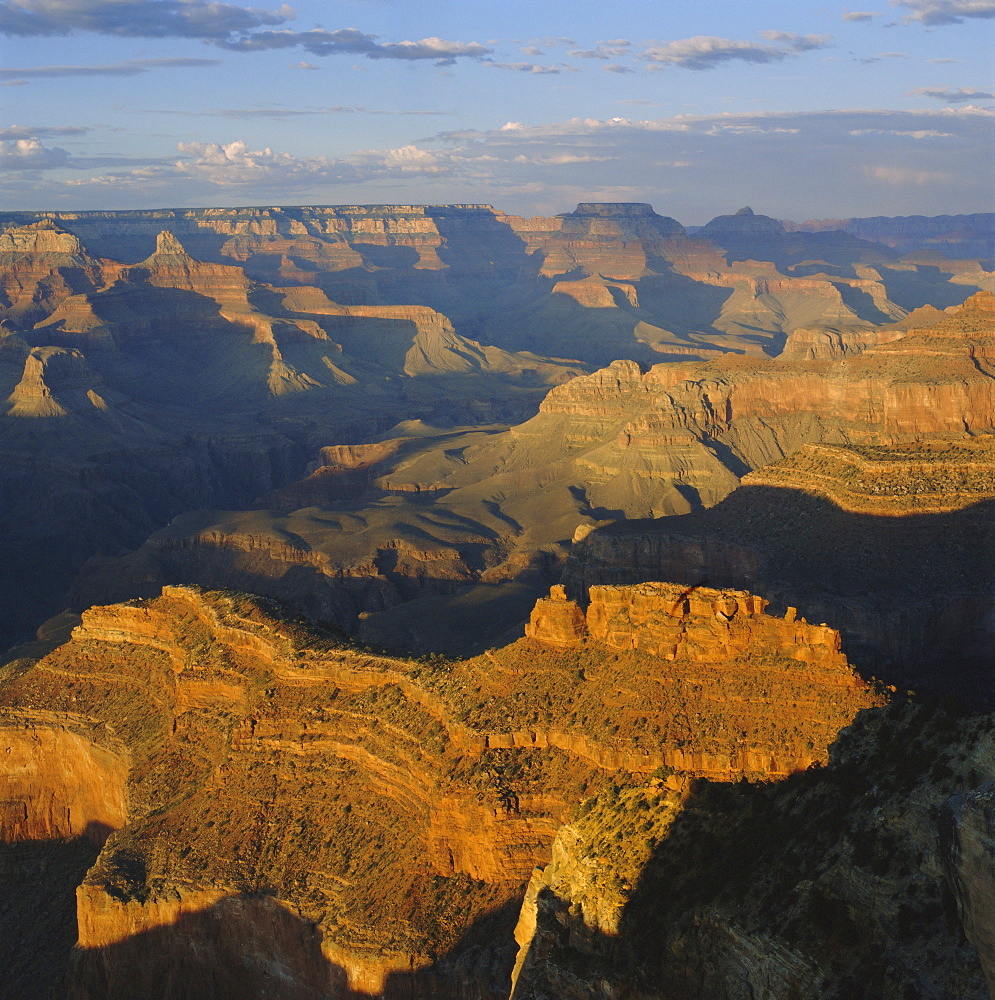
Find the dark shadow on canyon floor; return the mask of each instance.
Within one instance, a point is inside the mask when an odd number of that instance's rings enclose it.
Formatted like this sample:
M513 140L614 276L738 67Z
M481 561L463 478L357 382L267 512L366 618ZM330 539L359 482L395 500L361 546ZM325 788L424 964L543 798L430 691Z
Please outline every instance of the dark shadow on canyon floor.
M62 982L68 966L70 952L77 939L76 906L76 889L97 857L99 848L87 838L69 841L29 841L11 844L0 842L0 1000L58 1000L62 995Z
M201 911L184 914L174 923L146 931L101 948L77 948L72 955L65 994L68 1000L330 1000L367 1000L372 995L391 1000L427 1000L432 997L471 1000L506 1000L517 946L512 935L520 904L517 898L474 922L449 952L419 969L412 955L410 968L387 973L379 985L376 974L365 984L350 981L345 969L323 955L320 929L279 904L273 895L264 890L225 898ZM371 950L371 966L381 957Z

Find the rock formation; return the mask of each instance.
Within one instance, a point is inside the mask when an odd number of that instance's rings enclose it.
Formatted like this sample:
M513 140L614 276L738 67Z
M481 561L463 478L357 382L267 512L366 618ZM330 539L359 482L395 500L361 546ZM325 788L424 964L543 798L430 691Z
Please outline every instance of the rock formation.
M376 642L392 642L400 604L420 600L422 625L406 618L409 644L420 651L467 652L442 611L473 586L481 600L496 599L525 583L533 598L555 580L567 553L576 550L568 578L590 584L665 578L757 590L783 606L797 604L813 620L835 620L861 649L873 647L872 663L899 659L921 679L932 650L947 656L959 628L978 668L986 640L965 622L986 619L985 584L967 584L953 540L929 542L952 557L935 562L930 578L914 603L897 599L885 549L879 562L839 568L839 579L874 573L885 578L814 597L812 587L826 587L828 576L789 557L773 560L765 554L785 547L756 516L735 514L775 489L814 490L843 510L870 516L961 511L965 534L991 495L988 438L995 430L991 294L979 293L954 312L926 315L927 325L887 327L861 352L824 360L724 358L657 364L646 372L624 360L550 389L534 418L507 430L455 432L419 427L369 443L362 475L346 478L323 467L266 503L270 511L228 512L179 519L125 559L92 562L77 585L77 606L152 594L161 583L197 582L205 586L250 589L302 604L309 613ZM938 633L927 644L912 639L896 650L895 615L907 615L912 636L934 621ZM612 555L616 539L644 534L662 538L692 532L694 544L649 541L641 554L626 542ZM664 517L646 533L642 525L605 529L606 522ZM923 531L933 539L935 528L907 520L887 531ZM871 524L860 529L876 552L886 542ZM922 617L939 592L942 612ZM774 512L774 519L795 516L797 504ZM824 558L825 545L811 545L812 560ZM848 559L845 549L828 553L829 562ZM727 498L714 517L699 512Z
M756 786L683 783L676 776L607 788L582 806L556 836L550 864L532 876L515 934L519 947L512 998L602 997L610 993L665 1000L694 996L821 1000L960 996L981 999L989 995L983 971L990 975L991 845L989 785L946 801L952 789L971 789L990 775L991 718L957 719L932 706L899 705L862 714L832 748L830 764L778 783ZM945 870L949 868L962 907L960 920Z
M945 863L956 894L961 921L968 940L976 947L990 992L995 994L995 927L992 922L995 911L995 815L993 811L993 787L989 784L977 790L951 798L945 805L945 815L947 822Z
M4 426L4 461L0 481L7 527L0 537L0 589L9 610L0 630L7 642L25 636L47 614L65 605L65 589L87 556L125 552L180 512L210 506L243 506L297 478L323 443L358 441L407 419L440 419L448 423L519 419L531 415L546 388L584 370L578 365L482 344L457 334L448 318L423 304L340 306L314 287L275 288L254 282L239 265L195 259L171 230L158 228L152 249L130 265L88 256L77 236L44 219L0 234L0 421ZM109 230L125 233L118 221Z
M995 250L995 213L977 213L968 215L924 217L918 216L812 220L800 223L784 221L783 225L787 230L809 232L844 231L866 240L872 240L900 250L905 253L927 250L940 251L956 248L956 256L990 258Z
M719 779L784 775L825 757L827 742L860 709L880 700L850 671L833 631L766 619L752 595L716 592L683 598L663 587L597 590L587 614L591 635L573 650L548 649L542 627L516 645L459 664L390 659L347 648L299 620L276 617L265 600L170 587L153 601L89 609L67 643L36 663L22 660L0 690L1 742L10 758L3 774L3 835L7 841L86 835L106 844L78 894L79 945L74 964L72 996L158 996L171 978L202 968L220 997L232 995L239 978L282 963L285 998L331 989L337 975L361 992L387 991L391 977L419 976L438 987L461 966L460 938L488 908L513 901L576 801L614 776L645 775L662 766ZM621 642L622 617L648 641ZM660 648L661 629L683 635L673 648Z
M982 997L992 978L991 718L894 695L912 686L971 699L992 696L995 301L991 276L977 260L942 257L959 246L956 231L917 224L889 247L846 232L805 232L744 209L691 234L646 204L584 204L557 218L520 219L481 205L191 210L10 216L0 240L1 595L11 636L58 608L76 568L75 605L0 665L0 955L7 990L25 1000L359 996L492 1000L502 997L771 998L775 1000ZM467 659L387 655L344 636L397 649L479 653ZM321 625L272 600L231 590L250 589L303 606ZM935 249L900 255L933 232Z
M159 599L87 610L68 642L41 659L8 666L0 690L0 745L17 758L4 771L2 831L9 850L30 840L84 834L103 848L77 893L78 943L67 971L71 998L164 997L197 987L219 997L349 995L472 997L596 995L623 987L651 1000L672 1000L701 991L732 1000L745 985L776 998L985 997L986 901L991 879L984 793L952 799L938 822L944 800L992 779L992 719L960 718L934 706L888 706L852 674L833 629L766 615L763 600L750 593L660 584L593 588L584 611L558 587L536 607L528 639L464 662L388 658L350 647L264 599L167 587ZM49 950L49 962L64 968L67 954Z

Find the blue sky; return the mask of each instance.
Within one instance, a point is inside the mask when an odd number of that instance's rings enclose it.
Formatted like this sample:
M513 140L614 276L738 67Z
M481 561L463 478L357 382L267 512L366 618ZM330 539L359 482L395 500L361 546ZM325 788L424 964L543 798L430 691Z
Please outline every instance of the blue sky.
M956 213L993 210L995 0L885 0L871 5L767 0L670 0L455 2L416 0L361 0L249 5L201 0L0 0L0 194L7 208L70 209L256 204L487 202L519 215L563 212L580 200L651 201L659 211L693 225L748 203L758 211L784 218Z

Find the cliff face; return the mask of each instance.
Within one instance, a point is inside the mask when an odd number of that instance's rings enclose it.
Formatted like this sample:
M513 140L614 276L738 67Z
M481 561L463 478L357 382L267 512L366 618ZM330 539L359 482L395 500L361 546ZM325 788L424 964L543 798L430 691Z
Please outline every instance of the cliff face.
M982 793L943 802L992 778L992 721L909 704L886 707L852 674L832 629L765 614L763 600L749 593L658 585L593 588L584 612L558 588L535 609L528 639L465 662L393 660L349 648L259 599L170 587L157 600L89 610L69 642L36 663L20 662L1 686L3 747L33 746L30 771L16 762L5 773L5 838L111 835L77 893L78 942L67 979L71 997L179 997L207 989L217 997L347 995L462 998L601 996L607 988L657 1000L704 994L733 999L745 986L783 1000L985 996L990 839Z
M726 770L786 775L824 758L805 753L809 743L821 745L832 737L813 738L811 734L825 725L824 735L840 727L840 717L873 700L841 651L836 630L798 620L793 607L780 619L763 614L765 601L747 592L655 583L629 587L591 586L585 614L557 585L549 598L538 602L525 632L529 638L563 651L598 645L617 654L631 650L682 666L671 674L658 677L655 699L660 708L673 699L671 710L678 716L686 710L701 718L711 716L741 736L743 745L730 756L728 747L714 757L709 751L720 747L685 732L679 720L671 720L660 763L686 773L695 771L720 776ZM699 756L692 747L696 741L704 752ZM793 692L806 690L801 702Z
M0 236L0 417L4 427L4 461L0 481L8 527L0 537L0 591L11 610L1 630L7 642L22 637L65 603L67 586L86 557L122 553L183 511L213 506L242 506L294 480L328 441L359 441L406 419L483 422L530 416L547 386L578 374L579 366L482 344L459 335L447 317L421 303L339 306L313 285L282 289L259 284L227 257L204 262L189 253L175 233L161 226L166 214L159 223L135 264L90 257L78 237L47 220L9 229ZM128 240L129 230L112 217L100 224Z
M885 247L841 233L785 233L779 224L762 216L730 216L740 229L716 219L700 236L689 237L678 223L643 204L580 204L574 212L552 218L518 218L483 205L317 207L113 213L58 213L54 217L95 251L107 257L138 262L150 255L157 233L167 229L200 260L239 264L252 278L277 286L317 286L338 302L353 305L426 304L450 317L459 335L506 349L529 350L603 365L622 356L650 363L657 354L706 356L716 349L776 353L792 329L815 323L863 327L899 318L917 305L955 305L988 280L976 262L954 262L939 279L934 262L904 262ZM11 216L9 221L29 221L29 215Z
M959 914L967 938L976 948L990 993L995 993L995 926L992 921L995 910L995 814L993 810L992 785L951 798L945 805L946 832L944 861L956 896Z
M995 247L995 216L991 213L977 213L969 215L925 217L919 216L811 220L802 223L784 222L785 228L794 231L817 232L832 230L846 231L866 240L873 240L904 252L938 250L942 252L955 247L957 256L986 258L991 256Z
M989 280L977 267L915 263L849 237L789 234L745 213L696 238L644 205L584 205L560 219L513 219L482 206L180 212L68 220L93 233L99 254L116 240L124 263L89 256L76 235L43 222L2 233L3 569L26 614L37 614L86 556L102 551L78 585L79 602L157 594L164 580L242 586L292 600L374 642L399 623L428 650L477 632L547 588L574 540L564 585L536 604L526 638L463 661L374 656L259 599L176 586L151 599L88 610L70 640L37 662L18 660L0 673L0 866L41 897L57 881L57 906L0 906L14 984L47 931L31 912L59 912L99 848L74 904L80 935L70 982L76 997L374 995L485 1000L507 995L515 909L535 866L520 924L516 995L682 997L977 997L985 987L970 938L989 972L989 838L983 793L954 803L940 843L939 805L993 777L990 723L912 707L885 710L850 662L897 682L977 693L992 678L992 296L876 329L926 300L946 309ZM615 362L592 374L521 348ZM124 561L114 557L178 513L183 515ZM796 331L784 358L764 358ZM946 863L960 909L939 874ZM72 933L67 909L55 938Z
M782 608L791 603L810 618L837 622L852 656L861 666L900 685L991 697L991 544L990 514L995 485L991 434L880 445L807 445L788 458L747 475L741 487L713 509L689 516L604 527L589 533L575 545L563 577L569 589L666 577L694 585L704 581L719 585L749 587Z
M186 509L245 506L296 479L323 446L369 441L410 420L441 426L519 423L533 415L545 391L584 370L548 355L605 363L624 357L643 364L771 353L796 329L831 330L845 356L887 337L863 332L922 303L953 306L988 279L976 266L897 261L889 250L818 234L740 233L742 245L690 236L646 205L585 204L562 218L522 220L479 205L206 210L9 216L0 248L0 403L5 430L3 491L12 500L1 545L12 612L8 638L20 637L64 604L69 581L88 555L120 555ZM973 429L987 401L957 365L945 364L944 384L882 394L870 370L863 393L812 373L788 373L764 390L770 374L719 366L647 374L645 406L620 385L575 386L521 433L510 457L449 439L442 455L405 453L369 478L391 494L433 487L455 491L442 545L449 545L460 517L470 522L453 555L437 560L411 517L402 518L418 543L374 526L341 568L393 565L384 575L401 596L433 598L461 583L521 577L523 567L545 585L578 526L616 517L683 512L719 500L746 470L827 433L827 408L859 421L885 419L896 433L933 433L937 414L964 408ZM297 491L305 499L356 502L361 490L324 476ZM379 615L385 604L342 595L335 617L355 629L357 612ZM729 398L752 425L734 442L719 410ZM179 577L251 587L248 573L203 577L186 564ZM535 522L536 491L554 485L550 517ZM556 471L555 485L534 471L539 448ZM803 428L778 423L805 396ZM320 551L320 532L311 524L300 535ZM691 380L672 400L659 393ZM278 591L289 598L309 588L303 584Z
M706 996L731 1000L750 994L781 1000L855 1000L989 996L982 970L990 974L991 849L985 790L946 801L952 790L970 789L989 776L990 717L957 720L934 708L907 705L862 714L834 745L829 765L775 784L727 786L656 780L613 787L586 801L556 836L551 863L532 877L515 934L520 946L514 977L513 998L600 997L609 992L653 1000ZM944 867L948 864L961 905L961 925ZM937 821L946 808L953 821Z
M885 656L923 663L922 642L895 649L896 627L893 574L852 596L845 586L836 598L807 596L818 572L796 593L778 576L780 563L764 556L772 544L756 515L720 514L721 532L663 520L637 544L638 527L582 537L594 527L633 518L690 515L728 499L722 511L751 503L730 497L740 482L769 488L819 491L843 510L871 516L965 510L990 498L987 436L994 430L995 384L990 371L992 295L979 294L955 312L928 316L931 325L894 328L860 353L827 360L726 358L655 365L644 373L636 363L623 360L550 389L534 418L505 430L452 432L420 426L365 446L362 474L347 479L327 466L267 502L268 511L226 512L179 520L125 559L90 565L76 590L80 605L150 593L164 581L253 589L303 604L307 611L381 643L391 634L394 610L409 600L426 601L416 640L419 650L466 650L444 625L447 604L461 587L476 586L481 600L516 582L541 589L555 580L571 539L578 542L567 577L590 585L662 578L754 589L761 583L782 606L808 600L803 612L814 620L837 620L863 643L892 642ZM907 611L914 632L934 620L938 632L953 638L957 601L943 599L943 610L923 618L925 603ZM853 608L835 618L834 599ZM922 601L934 601L936 592L922 586ZM964 615L988 614L973 602Z
M36 840L65 840L85 836L101 846L108 834L124 825L127 818L126 787L129 761L126 754L94 744L82 734L65 727L64 720L44 713L7 716L0 731L0 741L5 757L0 779L0 800L4 805L0 817L0 841L7 843Z
M78 238L49 222L44 221L0 233L0 303L5 317L20 323L32 323L42 319L67 298L85 289L94 289L104 284L100 263L87 256Z
M424 989L442 996L494 996L473 974L472 928L492 908L513 903L534 866L546 862L557 829L580 799L616 775L645 775L664 765L719 778L785 774L823 757L835 730L878 699L851 673L831 631L769 621L751 595L717 593L678 598L664 586L630 592L601 588L591 601L591 633L575 650L550 647L540 627L535 637L467 662L390 660L340 646L301 621L274 617L266 601L169 587L154 601L90 609L68 642L36 664L22 663L0 691L11 764L6 770L4 833L8 839L111 835L78 893L79 947L74 963L73 996L180 996L194 973L224 997L279 971L281 998L340 987L371 993ZM673 649L654 651L659 631L675 627L688 637ZM651 640L619 645L620 619Z

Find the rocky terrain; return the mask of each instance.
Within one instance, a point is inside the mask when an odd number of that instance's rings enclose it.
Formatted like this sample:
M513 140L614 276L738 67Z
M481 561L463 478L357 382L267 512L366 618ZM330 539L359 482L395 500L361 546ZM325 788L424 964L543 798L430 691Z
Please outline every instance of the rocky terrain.
M622 521L597 528L575 544L563 577L567 588L665 578L687 584L750 588L781 608L792 605L813 620L831 620L842 632L851 655L865 668L897 684L992 698L991 505L995 490L989 366L995 299L979 295L940 322L834 364L848 388L839 393L828 370L821 383L824 410L838 420L856 403L871 420L825 426L798 450L742 476L742 486L711 509L663 519ZM886 388L882 396L866 395L873 379Z
M276 490L281 511L294 510L292 495L314 500L306 506L355 504L363 476L404 489L438 484L488 434L532 417L549 387L621 358L646 366L778 353L803 359L842 356L889 339L927 306L946 308L991 285L991 274L954 241L929 265L906 260L890 247L837 232L797 233L748 210L712 221L707 234L690 236L679 223L639 204L584 204L557 218L517 218L485 206L216 209L118 213L5 213L0 219L0 394L3 449L0 590L7 610L0 632L4 641L28 637L41 621L67 604L70 582L89 556L121 556L185 511L267 507ZM678 427L684 457L628 451L643 468L624 474L637 497L588 497L584 469L563 467L550 526L530 539L531 518L497 517L494 494L454 499L458 524L446 515L444 548L460 537L458 557L435 560L419 578L441 580L427 591L450 590L507 564L497 575L537 579L499 597L519 621L540 589L552 582L576 523L600 520L606 510L632 515L677 512L719 499L743 470L709 454ZM426 554L389 528L393 516L372 514L370 542L341 557L343 575L368 577L378 550L403 564L390 586L366 585L378 597L347 602L351 620L425 591L402 566ZM392 441L408 466L416 451L434 452L399 477L343 468L322 458L322 449ZM410 631L410 622L369 625L383 640ZM642 480L658 466L669 484L656 496ZM321 480L279 493L318 465ZM310 522L292 533L308 539L322 529ZM481 466L463 480L487 478ZM575 436L555 443L569 453ZM297 600L301 586L282 592Z
M1 588L9 605L3 632L9 640L38 625L38 615L64 607L66 588L82 562L92 554L126 552L175 515L198 507L244 505L299 476L323 443L362 440L405 419L432 419L452 424L518 419L533 413L547 386L584 370L582 366L484 346L457 335L448 319L426 306L345 307L331 302L316 288L275 289L259 286L237 266L200 262L189 256L170 232L161 232L150 256L131 266L89 256L76 237L46 221L0 234L0 312L5 317L0 340L0 397L4 401L2 493L5 513Z
M316 472L250 512L200 512L179 518L125 558L90 562L76 585L77 606L152 594L160 584L187 582L257 591L289 601L370 641L426 651L462 652L499 641L545 587L556 580L569 553L568 584L668 579L753 589L784 607L795 603L814 620L834 620L875 670L899 661L907 672L893 681L919 684L934 653L971 660L980 671L989 653L986 503L992 495L990 435L995 431L995 380L991 377L993 297L981 292L950 313L927 309L896 325L877 328L875 340L854 350L770 359L731 355L704 362L664 362L645 371L624 360L549 390L535 417L517 426L457 433L421 428L410 438L387 438L358 450L325 449ZM487 607L490 631L468 637L450 624L468 606ZM916 538L938 556L927 565L896 573L901 558L916 560ZM861 499L840 500L856 468L847 462L863 463ZM899 649L889 637L905 621L919 623L896 632L909 638ZM850 547L839 547L832 532L855 533ZM877 527L877 516L921 514ZM852 560L852 551L881 552L877 560ZM930 622L938 633L926 646L919 640ZM666 538L690 535L696 540L671 546Z
M763 601L746 593L653 586L593 589L586 616L558 590L536 607L528 639L465 662L395 660L361 652L246 595L168 588L153 601L89 609L66 643L42 659L11 662L1 692L3 837L7 844L87 838L102 850L77 895L78 944L70 970L71 996L151 996L177 974L211 983L211 996L253 996L269 975L283 979L279 997L333 992L336 981L362 992L407 995L409 978L451 995L485 957L508 974L510 959L489 939L483 958L459 942L487 912L517 902L523 881L547 859L557 828L581 799L612 781L642 780L662 768L720 780L780 777L826 759L826 746L858 710L881 701L850 669L834 630L764 615ZM506 986L484 980L467 987L476 995L501 995Z
M551 863L532 877L516 932L519 945L513 998L602 997L609 993L655 1000L747 997L891 1000L989 996L991 977L991 718L959 719L933 706L895 705L884 711L863 712L832 748L830 764L770 785L700 783L664 792L650 781L607 789L585 803L554 840Z
M860 238L882 243L905 252L956 249L954 256L977 256L991 258L995 249L995 216L991 213L978 213L969 215L924 217L920 216L812 220L801 223L784 221L785 228L790 231L818 232L842 230Z
M770 617L761 598L747 592L657 584L592 587L582 607L557 587L536 605L526 639L466 661L392 658L363 651L257 597L169 587L156 599L87 610L58 649L10 662L0 685L0 745L13 760L2 772L2 858L9 883L43 871L47 921L20 920L6 947L24 949L5 977L10 996L108 997L522 997L603 996L606 990L662 1000L698 995L738 998L746 988L773 998L984 997L990 973L990 795L993 719L899 699L860 680L841 651L839 633L796 616ZM20 914L7 904L4 928Z
M584 204L556 218L516 218L484 205L273 208L0 215L0 591L3 637L22 642L0 660L1 995L36 1000L363 997L457 1000L584 998L831 1000L984 997L995 982L992 821L995 620L991 507L995 493L995 300L988 217L786 224L744 208L691 232L646 204Z

